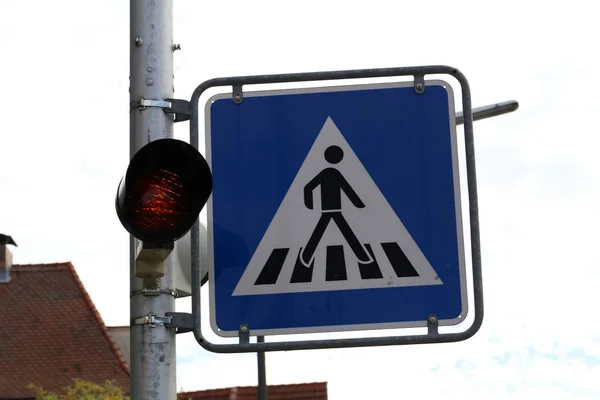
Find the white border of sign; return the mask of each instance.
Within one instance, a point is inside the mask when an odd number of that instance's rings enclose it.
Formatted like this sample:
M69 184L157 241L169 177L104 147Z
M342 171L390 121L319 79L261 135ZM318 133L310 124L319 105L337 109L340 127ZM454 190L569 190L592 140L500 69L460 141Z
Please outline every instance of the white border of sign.
M469 311L467 294L464 236L461 194L456 128L456 116L454 100L454 93L451 85L443 79L425 80L425 86L443 86L448 93L448 101L451 137L451 145L454 185L455 207L458 247L459 269L461 292L461 313L458 318L437 321L439 326L455 326L465 321ZM269 336L274 335L317 333L327 333L372 330L427 327L427 320L419 321L348 325L339 325L293 328L271 329L251 329L253 335ZM392 88L414 87L414 82L389 82L387 83L342 85L244 92L243 98L296 94L321 93ZM214 247L212 210L213 210L212 194L207 203L208 256L209 280L209 302L210 324L212 329L218 336L226 338L239 337L239 331L225 331L218 328L216 322L216 312L214 278ZM232 93L217 93L206 101L204 113L205 119L205 140L206 162L212 167L211 129L210 110L212 105L216 100L225 99L231 99Z

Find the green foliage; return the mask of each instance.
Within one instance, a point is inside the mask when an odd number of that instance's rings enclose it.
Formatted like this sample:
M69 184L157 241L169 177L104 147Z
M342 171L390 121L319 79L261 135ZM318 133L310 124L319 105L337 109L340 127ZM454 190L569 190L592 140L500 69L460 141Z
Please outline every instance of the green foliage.
M73 385L67 388L63 397L61 395L47 391L36 385L30 384L28 387L36 392L36 400L128 400L129 398L123 393L122 389L114 385L112 381L107 381L102 385L87 381L75 379Z

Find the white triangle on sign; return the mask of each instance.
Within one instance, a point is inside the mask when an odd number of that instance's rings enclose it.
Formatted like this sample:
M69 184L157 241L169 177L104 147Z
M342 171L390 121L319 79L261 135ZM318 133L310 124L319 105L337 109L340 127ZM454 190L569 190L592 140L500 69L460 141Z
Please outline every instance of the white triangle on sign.
M438 285L443 283L332 120L328 118L312 146L234 291L233 296L248 295L346 290L408 286ZM311 268L299 261L322 215L321 202L322 183L312 191L313 209L309 209L305 204L305 186L324 170L333 168L340 172L365 206L359 209L344 191L341 195L341 214L360 243L363 251L368 250L370 262L360 262L358 255L367 253L355 252L335 222L340 220L339 216L324 220L329 222L314 252ZM342 160L334 164L325 160L325 151L332 146L336 146L344 152ZM339 184L337 189L330 186L326 193L339 192ZM326 211L332 208L330 204L325 206Z

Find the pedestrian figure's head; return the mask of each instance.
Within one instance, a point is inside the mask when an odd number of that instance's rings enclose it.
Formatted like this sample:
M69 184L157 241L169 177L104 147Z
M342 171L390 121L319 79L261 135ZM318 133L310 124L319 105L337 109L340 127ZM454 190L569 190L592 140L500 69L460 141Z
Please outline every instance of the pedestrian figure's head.
M326 160L327 161L332 164L336 164L340 162L343 158L344 154L342 149L338 146L333 145L328 147L325 151L324 156Z

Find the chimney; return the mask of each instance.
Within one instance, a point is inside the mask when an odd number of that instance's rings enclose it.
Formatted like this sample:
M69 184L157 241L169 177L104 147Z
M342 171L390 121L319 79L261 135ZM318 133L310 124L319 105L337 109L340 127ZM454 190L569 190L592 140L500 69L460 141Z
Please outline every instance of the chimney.
M12 245L17 246L13 239L9 236L0 233L0 284L9 283L11 279L10 274L10 270L12 266L12 254L9 249L7 245Z

